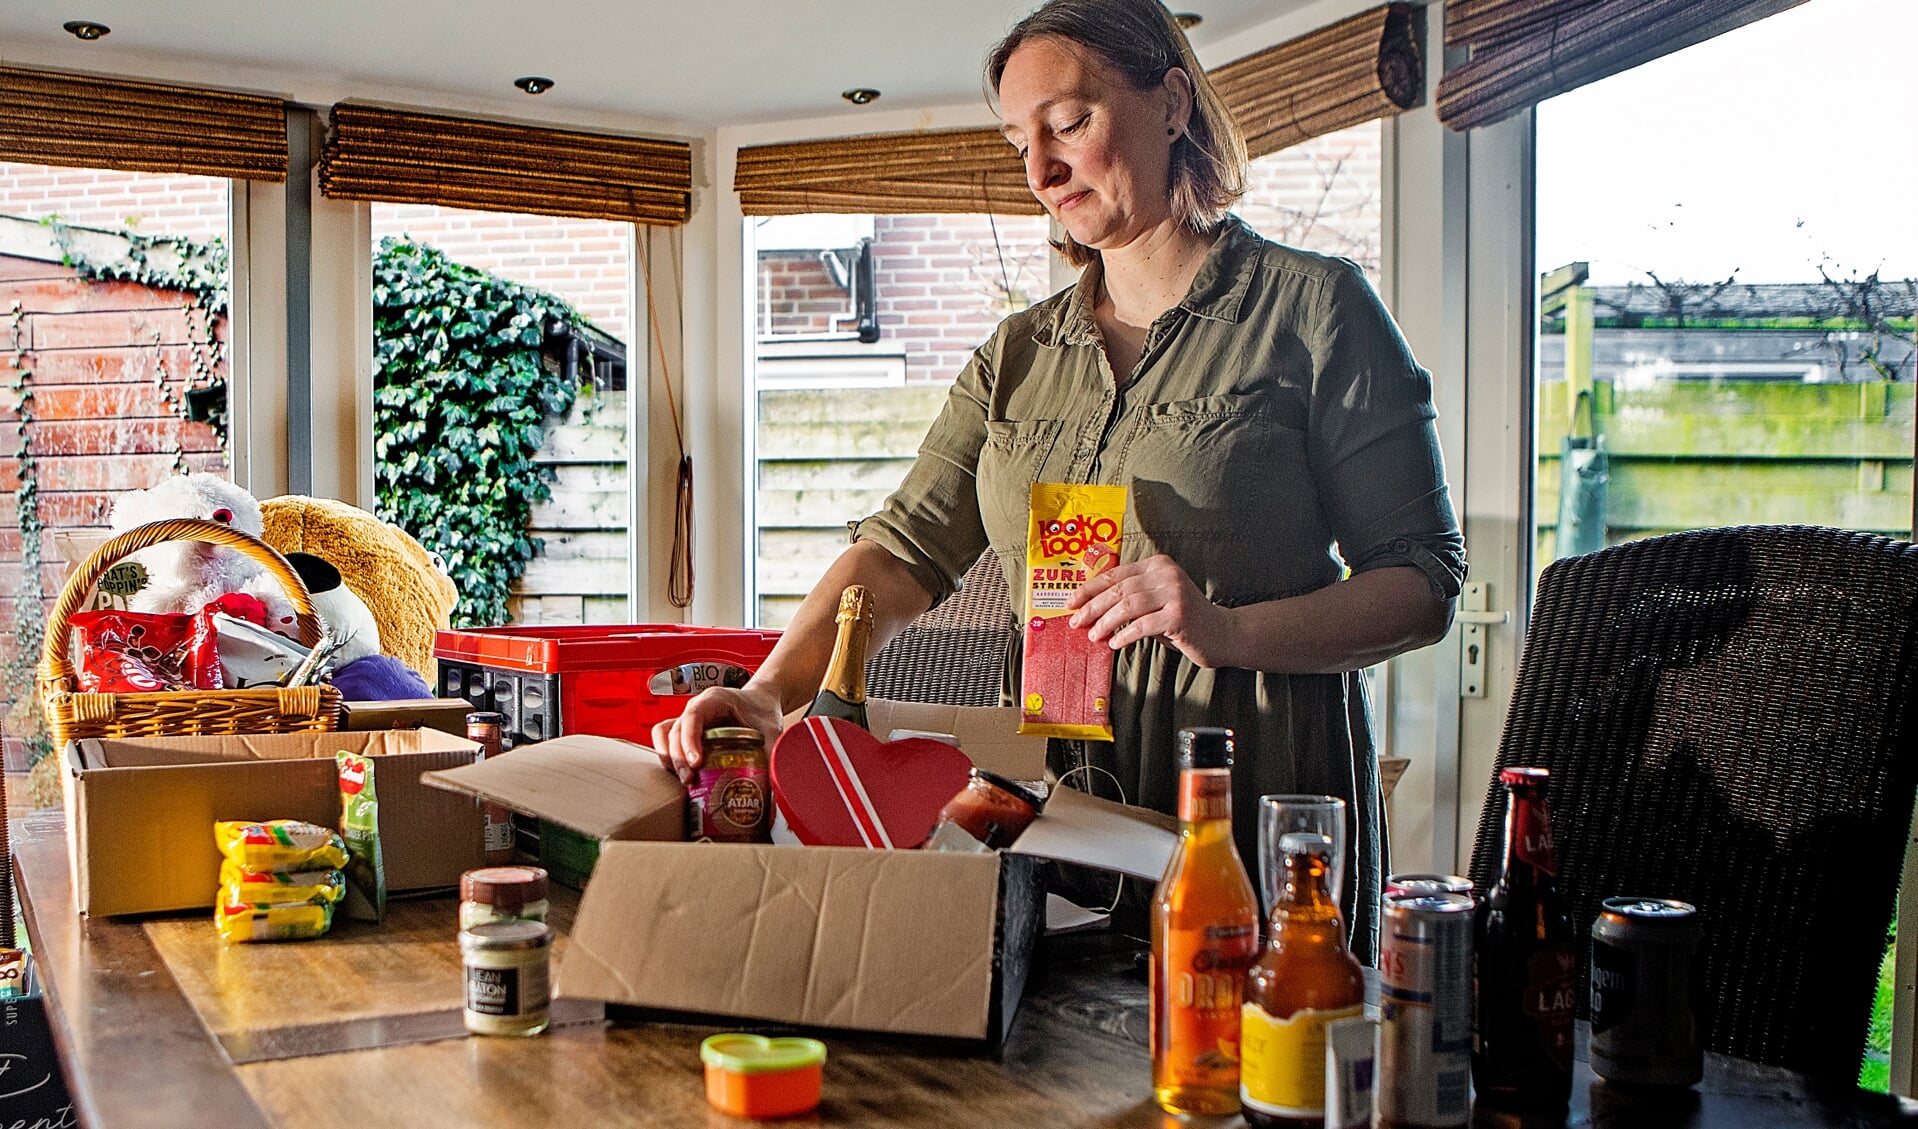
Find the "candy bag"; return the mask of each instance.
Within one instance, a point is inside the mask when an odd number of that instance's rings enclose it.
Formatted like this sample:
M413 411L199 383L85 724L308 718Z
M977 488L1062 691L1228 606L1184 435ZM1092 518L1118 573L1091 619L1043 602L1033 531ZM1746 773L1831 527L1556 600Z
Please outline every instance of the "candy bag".
M223 688L223 676L211 608L196 614L154 613L108 610L82 612L71 616L70 625L78 636L80 660L77 678L81 692L118 693L172 692Z
M1031 486L1028 543L1020 734L1112 741L1109 701L1114 655L1105 643L1091 641L1087 629L1070 627L1067 601L1074 590L1117 563L1126 501L1125 486L1039 483Z
M214 828L216 843L223 855L244 870L270 873L334 869L344 866L348 855L341 837L331 829L295 820L275 820L262 823L216 822Z
M378 807L373 759L341 750L336 755L342 804L341 832L350 856L345 867L347 891L344 907L348 918L378 922L384 918L386 887L378 828Z

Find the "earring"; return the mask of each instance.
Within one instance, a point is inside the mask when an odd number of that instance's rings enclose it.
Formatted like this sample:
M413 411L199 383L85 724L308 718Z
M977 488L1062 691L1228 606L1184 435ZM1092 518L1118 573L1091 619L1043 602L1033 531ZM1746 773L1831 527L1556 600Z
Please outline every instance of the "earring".
M1177 129L1169 127L1167 131L1167 137L1177 137Z

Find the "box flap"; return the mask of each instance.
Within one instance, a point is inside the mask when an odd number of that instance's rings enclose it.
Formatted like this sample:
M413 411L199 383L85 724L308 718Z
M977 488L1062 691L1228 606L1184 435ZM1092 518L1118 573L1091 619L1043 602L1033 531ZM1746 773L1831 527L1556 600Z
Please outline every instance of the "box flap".
M362 754L381 755L449 751L473 747L465 738L435 731L363 732L336 731L320 733L267 734L84 739L78 742L77 766L83 769L157 767L322 758L331 759L340 749Z
M1011 852L1116 871L1153 882L1162 877L1178 840L1177 821L1160 813L1109 801L1069 787L1057 786L1052 789L1040 816L1033 821L1010 848Z
M576 734L522 747L476 764L426 774L421 781L431 786L468 794L562 825L599 840L683 840L686 790L650 749L625 740Z
M977 767L1017 780L1036 781L1044 777L1047 742L1044 738L1018 735L1021 712L1014 707L968 707L870 699L867 704L870 729L883 741L893 730L904 729L951 734L959 738L961 747Z
M988 1034L999 861L995 856L841 848L627 842L606 844L580 907L558 975L559 996L793 1023L975 1039Z
M465 736L465 716L474 709L467 700L455 698L426 698L417 699L353 702L342 702L342 729L355 731L397 729L430 728L461 736Z

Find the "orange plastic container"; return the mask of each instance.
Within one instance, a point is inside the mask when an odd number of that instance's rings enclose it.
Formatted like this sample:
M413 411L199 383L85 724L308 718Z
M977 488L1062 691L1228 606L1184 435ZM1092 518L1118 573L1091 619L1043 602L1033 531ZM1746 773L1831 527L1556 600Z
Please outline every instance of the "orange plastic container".
M793 1116L814 1110L820 1102L825 1045L817 1040L798 1037L769 1038L747 1033L728 1033L710 1036L701 1043L700 1054L705 1067L706 1092L709 1103L721 1111L743 1118L766 1119Z

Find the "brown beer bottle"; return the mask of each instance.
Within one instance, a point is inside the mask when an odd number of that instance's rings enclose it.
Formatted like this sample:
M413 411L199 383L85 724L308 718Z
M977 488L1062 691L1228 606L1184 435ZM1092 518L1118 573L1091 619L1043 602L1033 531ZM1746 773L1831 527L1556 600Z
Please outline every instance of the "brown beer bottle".
M1336 901L1327 888L1331 843L1325 836L1309 832L1283 834L1280 843L1284 883L1272 910L1268 943L1248 976L1242 1015L1240 1096L1246 1121L1256 1129L1281 1126L1322 1126L1325 1114L1326 1024L1364 1013L1364 970L1347 946L1345 927Z
M1257 955L1257 900L1233 840L1231 818L1232 731L1218 728L1191 728L1178 732L1180 840L1154 895L1151 911L1152 954L1150 999L1154 1098L1163 1110L1176 1114L1227 1114L1239 1110L1239 1034L1245 973Z
M1573 1069L1573 1028L1576 982L1576 948L1570 916L1554 882L1557 868L1545 790L1550 775L1545 768L1502 769L1499 778L1507 793L1503 862L1497 882L1476 911L1474 964L1476 1000L1472 1073L1480 1105L1524 1115L1562 1116L1568 1106Z
M854 584L843 589L835 619L837 630L834 647L819 692L805 716L838 718L869 729L866 695L865 671L870 633L875 618L868 588Z

